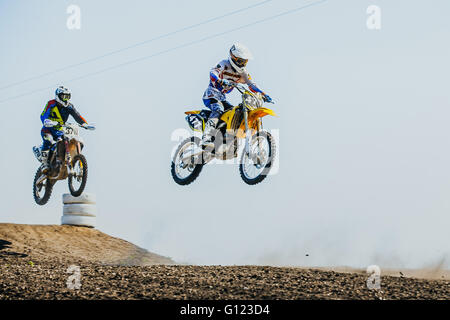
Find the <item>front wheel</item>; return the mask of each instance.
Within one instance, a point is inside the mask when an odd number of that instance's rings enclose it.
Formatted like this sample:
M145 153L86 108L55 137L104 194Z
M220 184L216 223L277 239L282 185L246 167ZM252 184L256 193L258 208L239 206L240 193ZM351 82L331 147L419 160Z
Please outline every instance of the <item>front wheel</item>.
M244 150L242 154L241 161L239 168L240 174L244 182L250 185L254 185L264 180L268 174L274 162L276 150L276 145L274 139L270 133L266 131L260 131L253 136L250 142L249 148L250 154L249 154Z
M73 174L70 174L68 178L68 184L70 192L72 196L76 197L80 196L83 192L85 188L87 180L88 172L88 167L86 158L82 154L78 154L73 158L72 162Z
M173 160L171 164L171 174L175 182L180 185L187 185L193 182L199 175L203 167L202 157L201 153L199 156L194 156L195 153L201 152L201 148L200 146L201 142L199 138L195 136L188 138L181 142L174 155ZM190 157L188 156L193 155ZM183 162L186 161L187 163Z
M39 168L36 173L35 176L33 184L33 195L35 202L39 205L45 205L48 201L51 195L53 186L53 182L50 180L46 174L42 172L41 168Z

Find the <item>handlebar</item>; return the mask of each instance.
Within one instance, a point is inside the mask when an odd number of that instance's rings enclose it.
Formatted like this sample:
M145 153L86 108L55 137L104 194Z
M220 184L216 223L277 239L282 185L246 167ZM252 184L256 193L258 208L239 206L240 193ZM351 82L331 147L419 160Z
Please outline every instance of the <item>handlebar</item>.
M242 92L246 90L245 86L244 86L241 84L235 82L231 82L230 85L231 86L235 88L242 94L245 92Z
M231 86L235 88L236 88L242 95L246 89L244 85L235 82L231 82L230 85ZM274 102L272 101L269 102L267 101L263 98L264 102L274 104Z
M60 127L67 128L73 125L77 125L79 127L83 128L87 130L95 130L95 126L86 125L86 126L78 124L78 123L75 124L71 123L66 124L68 125L64 124Z

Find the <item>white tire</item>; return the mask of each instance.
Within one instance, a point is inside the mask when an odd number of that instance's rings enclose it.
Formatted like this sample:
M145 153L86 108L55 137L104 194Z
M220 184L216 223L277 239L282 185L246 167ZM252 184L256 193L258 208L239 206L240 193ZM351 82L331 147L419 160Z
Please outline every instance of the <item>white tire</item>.
M96 198L95 194L88 193L84 193L78 197L74 197L70 194L63 194L63 204L95 204L96 202Z
M63 207L63 215L72 215L87 216L91 216L95 217L97 214L97 208L95 204L65 204Z
M64 225L84 226L87 227L95 227L96 223L96 217L88 216L87 216L65 215L63 216L62 217L61 224Z

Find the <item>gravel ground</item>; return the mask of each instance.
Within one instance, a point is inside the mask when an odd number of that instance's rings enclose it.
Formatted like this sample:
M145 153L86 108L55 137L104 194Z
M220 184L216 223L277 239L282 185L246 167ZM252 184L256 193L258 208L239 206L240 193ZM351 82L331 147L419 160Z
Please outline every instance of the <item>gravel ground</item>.
M205 266L177 265L171 259L149 252L126 241L106 235L98 230L64 226L37 226L6 224L0 224L0 299L181 299L197 300L202 299L342 299L450 299L450 283L449 279L431 280L403 277L381 276L381 290L369 290L366 283L368 275L363 272L341 272L326 270L261 266ZM79 265L81 287L77 290L73 272L67 272L70 265ZM68 288L68 280L73 289Z
M112 266L93 264L80 264L80 289L68 289L67 282L71 274L66 272L69 265L58 262L33 263L16 257L4 257L0 262L0 299L195 299L352 299L450 299L450 280L427 280L386 276L381 278L381 290L369 290L366 285L367 275L295 268L255 266L184 266L178 265L170 266L164 265L142 266Z

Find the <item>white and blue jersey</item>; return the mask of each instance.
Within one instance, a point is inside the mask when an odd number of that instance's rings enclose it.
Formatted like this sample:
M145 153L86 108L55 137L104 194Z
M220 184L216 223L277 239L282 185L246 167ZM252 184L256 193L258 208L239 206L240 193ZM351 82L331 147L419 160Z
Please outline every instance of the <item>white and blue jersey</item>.
M237 83L247 84L249 88L252 92L259 92L263 94L265 93L252 82L251 77L247 71L239 72L234 69L229 61L226 59L219 62L210 72L210 81L209 85L205 91L203 97L203 101L206 107L207 107L213 111L210 117L213 118L217 117L224 112L224 105L230 105L226 100L226 94L230 93L235 87L224 87L221 85L219 80L225 79Z

